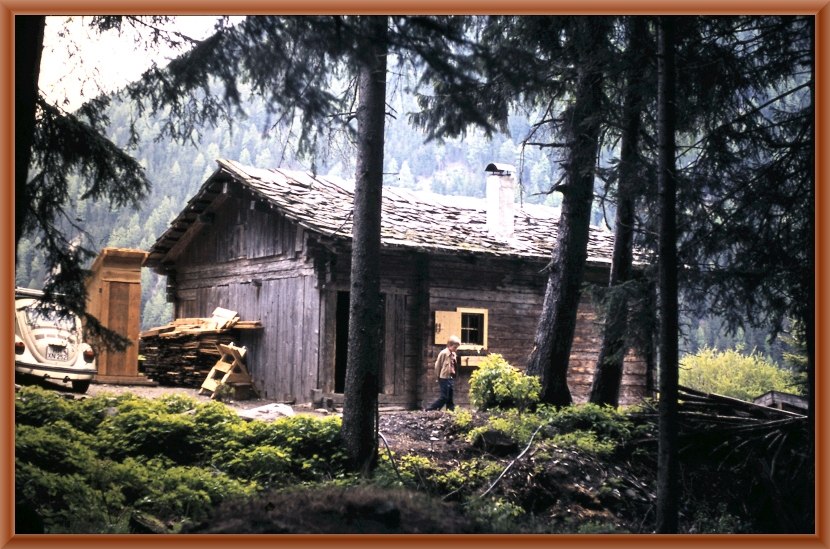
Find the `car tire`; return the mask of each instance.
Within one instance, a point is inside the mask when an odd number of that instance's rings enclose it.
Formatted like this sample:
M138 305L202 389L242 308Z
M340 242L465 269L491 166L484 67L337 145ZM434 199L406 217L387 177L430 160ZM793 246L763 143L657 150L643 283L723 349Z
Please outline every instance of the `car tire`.
M74 380L71 381L73 392L81 394L86 393L88 389L90 384L90 380Z

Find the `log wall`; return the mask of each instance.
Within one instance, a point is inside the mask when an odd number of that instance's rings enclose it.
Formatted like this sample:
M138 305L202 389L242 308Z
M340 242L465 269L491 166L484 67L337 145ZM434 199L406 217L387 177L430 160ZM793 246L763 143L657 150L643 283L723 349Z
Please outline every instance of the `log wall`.
M488 350L492 353L499 353L512 365L523 370L530 352L542 306L547 276L541 272L545 264L504 260L468 260L444 257L430 259L430 299L429 334L434 333L434 311L454 311L457 307L488 309ZM582 296L577 315L577 326L570 356L568 382L574 401L578 403L587 401L601 342L601 333L596 321L595 310L588 296ZM638 403L646 392L646 362L629 351L624 364L624 372L619 403L624 406ZM434 374L434 362L444 345L434 345L434 338L428 338L425 358L419 386L419 405L430 405L440 394ZM469 405L469 377L475 368L461 368L455 384L456 403ZM586 275L587 279L600 283L603 272L589 271Z

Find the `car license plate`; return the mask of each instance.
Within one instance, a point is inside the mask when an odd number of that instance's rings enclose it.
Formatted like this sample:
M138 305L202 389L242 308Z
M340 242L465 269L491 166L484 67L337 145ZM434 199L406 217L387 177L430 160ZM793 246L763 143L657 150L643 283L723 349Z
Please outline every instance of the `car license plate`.
M68 361L68 352L66 348L64 348L53 346L48 346L46 352L46 360L64 361Z

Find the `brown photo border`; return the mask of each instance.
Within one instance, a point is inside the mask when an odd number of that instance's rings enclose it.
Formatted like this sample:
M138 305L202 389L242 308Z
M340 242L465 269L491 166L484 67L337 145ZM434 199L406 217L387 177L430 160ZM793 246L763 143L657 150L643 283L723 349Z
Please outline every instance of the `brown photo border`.
M243 0L232 5L214 0L122 0L115 2L103 0L0 0L0 258L2 289L0 293L0 347L11 362L0 367L0 547L46 547L58 544L62 547L132 547L151 543L156 547L220 546L241 543L248 547L284 546L309 548L347 545L359 547L416 547L428 543L443 546L499 546L516 544L521 546L636 547L663 547L670 543L686 546L828 547L828 464L827 407L816 397L816 535L462 535L289 535L277 536L255 535L163 535L151 537L136 535L13 535L14 488L14 374L11 366L14 269L13 70L14 14L80 15L101 13L195 15L269 13L303 14L314 13L369 13L540 14L653 14L662 13L685 14L811 14L816 16L816 311L816 365L827 365L829 355L830 327L828 320L828 275L830 223L824 216L830 214L830 166L830 121L828 117L828 92L830 80L830 6L825 0L763 1L733 0L710 0L670 2L663 0L631 0L623 2L604 0L568 0L562 1L520 0L508 2L489 0L424 0L399 4L374 0L326 0L284 1ZM816 366L817 396L830 396L829 375Z

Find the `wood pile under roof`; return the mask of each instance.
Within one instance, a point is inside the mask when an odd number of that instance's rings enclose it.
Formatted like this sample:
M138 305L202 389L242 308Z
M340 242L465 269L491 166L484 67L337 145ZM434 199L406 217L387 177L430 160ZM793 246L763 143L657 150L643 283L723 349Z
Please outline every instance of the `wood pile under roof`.
M144 376L162 385L200 388L207 375L221 355L218 345L228 345L238 339L236 330L247 329L262 329L260 321L241 321L234 311L217 308L211 318L191 318L177 319L165 326L150 329L141 333L139 341L139 353L144 357L143 370Z

